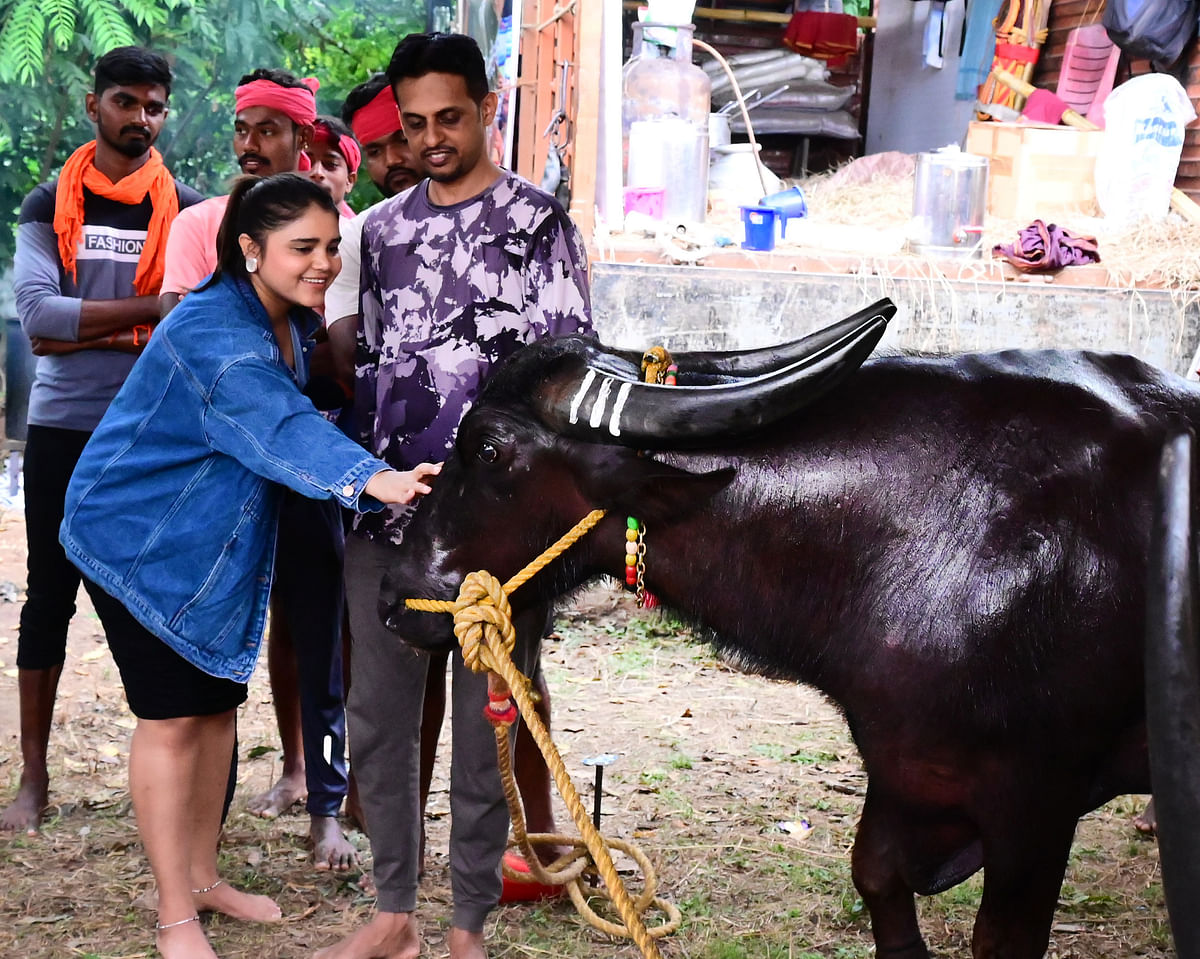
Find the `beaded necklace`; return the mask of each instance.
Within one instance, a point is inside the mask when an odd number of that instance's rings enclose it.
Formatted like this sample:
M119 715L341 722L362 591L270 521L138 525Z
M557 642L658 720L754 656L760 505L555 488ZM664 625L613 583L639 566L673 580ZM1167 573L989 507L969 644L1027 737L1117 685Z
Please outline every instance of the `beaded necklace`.
M646 547L645 542L646 526L635 517L627 516L625 568L625 586L635 591L638 608L654 608L659 605L657 596L645 588L644 581ZM676 385L678 366L671 361L669 353L661 347L654 347L647 351L643 358L643 369L646 381L662 383L666 385Z

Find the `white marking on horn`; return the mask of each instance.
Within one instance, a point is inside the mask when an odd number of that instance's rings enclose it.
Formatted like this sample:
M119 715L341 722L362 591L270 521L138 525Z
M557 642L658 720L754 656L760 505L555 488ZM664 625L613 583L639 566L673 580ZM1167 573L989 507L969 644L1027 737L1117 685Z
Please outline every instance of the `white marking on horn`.
M580 406L596 376L595 370L589 368L575 396L572 401L570 408L569 422L575 425L578 421L578 415Z
M603 421L605 406L606 406L613 381L611 378L605 377L600 386L597 397L592 408L589 424L593 429L598 429Z
M609 432L613 437L617 437L621 435L620 421L620 415L631 391L632 387L632 382L626 382L621 385L612 411L609 428Z

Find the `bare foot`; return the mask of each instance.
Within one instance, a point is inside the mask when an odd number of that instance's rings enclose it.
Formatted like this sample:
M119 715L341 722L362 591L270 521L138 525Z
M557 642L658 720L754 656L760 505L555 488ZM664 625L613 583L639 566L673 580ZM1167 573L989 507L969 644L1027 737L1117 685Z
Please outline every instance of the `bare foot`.
M373 879L373 875L370 869L364 869L359 878L357 885L365 896L372 898L377 897L378 891Z
M278 905L269 896L250 894L239 890L224 882L215 880L201 890L193 890L193 902L198 912L212 911L238 919L256 922L276 922L281 920L282 914Z
M411 913L399 913L377 912L367 925L338 943L320 950L316 953L314 959L417 959L421 950L421 941L415 919Z
M1134 826L1137 831L1147 837L1152 837L1156 835L1157 822L1153 797L1151 799L1141 814L1135 817L1133 821Z
M307 792L304 771L297 773L285 774L267 791L251 799L247 804L247 810L254 815L267 819L274 819L307 797Z
M23 773L18 791L12 802L0 816L0 832L17 832L24 831L26 835L36 835L46 808L48 799L48 776L39 777Z
M313 848L314 867L318 870L333 870L341 872L348 871L358 863L357 849L344 837L336 817L311 815L310 838Z
M447 938L450 959L486 959L486 955L482 933L471 933L456 927L452 927Z
M164 959L218 959L209 942L199 921L191 921L172 926L168 923L169 928L157 930L156 941L159 954Z

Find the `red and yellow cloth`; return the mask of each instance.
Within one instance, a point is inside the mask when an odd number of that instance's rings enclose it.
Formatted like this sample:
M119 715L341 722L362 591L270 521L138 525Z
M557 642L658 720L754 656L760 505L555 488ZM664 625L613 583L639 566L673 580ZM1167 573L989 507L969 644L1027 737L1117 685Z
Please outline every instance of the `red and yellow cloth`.
M831 61L831 65L838 65L858 49L858 20L854 15L813 11L802 11L794 14L789 22L784 35L784 44L795 52L817 59Z

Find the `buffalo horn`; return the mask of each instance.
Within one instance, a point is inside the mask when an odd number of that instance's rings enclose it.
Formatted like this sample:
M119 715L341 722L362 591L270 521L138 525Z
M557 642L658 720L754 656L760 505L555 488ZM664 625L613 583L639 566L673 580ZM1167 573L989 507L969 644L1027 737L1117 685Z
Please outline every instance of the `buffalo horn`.
M670 386L643 383L613 375L597 353L574 365L569 374L555 377L542 384L534 397L534 406L545 425L563 435L599 442L613 442L638 448L682 448L699 446L715 438L749 432L784 417L818 398L854 372L870 356L896 309L889 303L885 309L855 315L807 338L815 346L789 364L761 375L718 385Z
M680 383L687 383L690 378L748 378L774 371L803 359L836 341L849 329L855 329L865 321L881 314L890 320L896 312L895 304L888 298L882 298L866 308L839 322L792 342L754 349L737 351L693 351L672 353L672 359L679 369ZM626 368L639 370L643 353L627 350L603 348L609 353L623 362Z
M1197 645L1197 611L1196 532L1192 519L1193 436L1185 432L1169 440L1163 451L1159 474L1159 508L1153 522L1147 595L1146 680L1147 724L1152 783L1165 896L1178 957L1200 957L1200 799L1200 668Z

